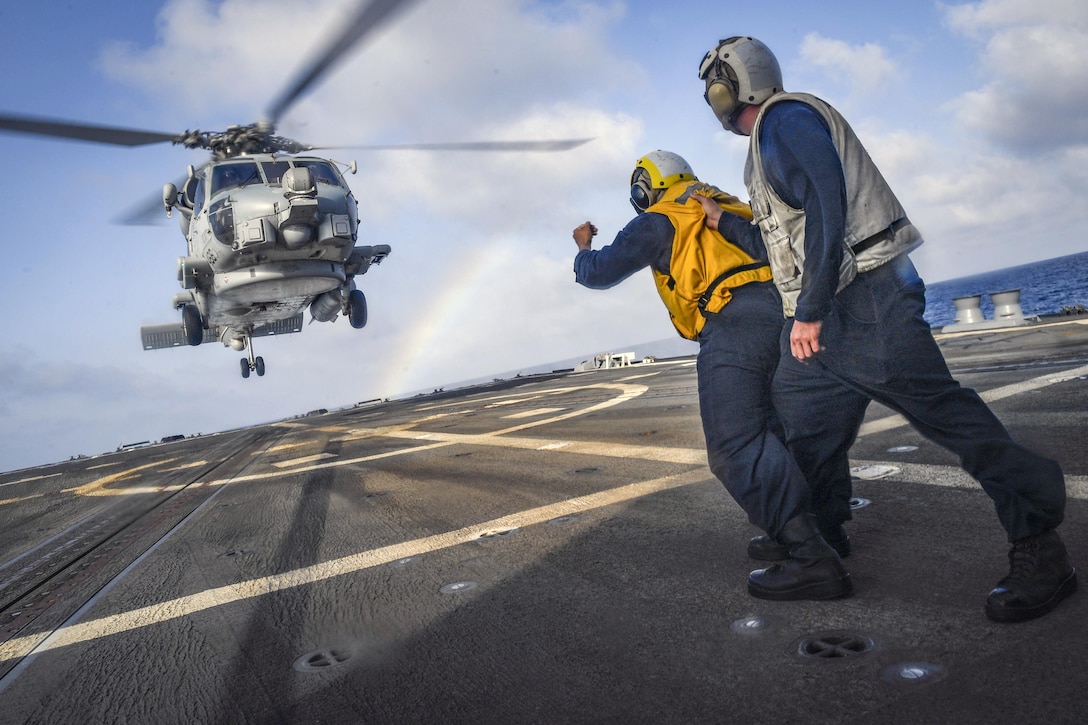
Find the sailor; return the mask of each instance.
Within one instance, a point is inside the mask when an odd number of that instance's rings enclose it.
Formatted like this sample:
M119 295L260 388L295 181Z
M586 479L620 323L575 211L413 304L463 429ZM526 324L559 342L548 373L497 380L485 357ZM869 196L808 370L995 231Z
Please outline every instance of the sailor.
M1045 615L1076 588L1075 573L1056 528L1062 522L1066 493L1060 465L1018 444L976 393L954 381L924 318L924 286L907 254L922 243L922 237L846 120L831 105L808 93L785 93L779 63L768 47L753 37L732 37L721 41L703 57L699 71L708 104L723 127L750 140L745 176L755 222L704 199L708 225L739 241L749 235L762 236L786 317L774 395L792 453L813 487L813 508L823 530L839 528L850 518L847 451L857 435L868 402L873 399L904 415L922 435L953 452L992 499L1010 542L1010 573L989 593L984 610L994 621L1017 622ZM794 575L789 566L777 564L752 575L753 585L769 593L791 587ZM800 542L788 539L781 542L791 553Z
M577 283L597 290L612 287L647 266L678 334L698 342L697 373L700 409L710 468L754 524L776 540L804 539L806 545L792 554L799 562L791 586L769 591L749 589L754 596L778 599L830 599L848 595L853 587L836 551L821 537L809 509L809 486L781 439L782 432L771 398L771 386L778 360L778 341L783 323L780 300L772 282L763 246L757 237L749 249L733 243L704 225L705 212L693 195L698 194L741 218L751 218L749 207L734 197L698 180L688 163L674 152L654 151L638 159L630 181L631 202L637 214L609 245L594 251L591 241L598 229L588 220L573 230L578 251L573 264Z

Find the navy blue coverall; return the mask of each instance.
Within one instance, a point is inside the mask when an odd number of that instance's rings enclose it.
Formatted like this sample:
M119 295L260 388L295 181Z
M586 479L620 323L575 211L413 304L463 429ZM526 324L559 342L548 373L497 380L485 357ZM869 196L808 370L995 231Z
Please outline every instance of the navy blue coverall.
M710 468L755 525L775 537L787 521L809 509L809 486L783 443L783 433L772 403L771 386L779 358L778 339L784 322L780 298L771 282L754 282L732 290L732 298L719 313L708 314L698 340L697 368L700 409ZM667 216L649 211L634 218L609 245L597 250L579 250L574 262L576 282L593 289L608 289L647 266L668 273L675 229ZM753 245L739 245L754 259L766 259L766 251L758 237Z
M861 275L836 295L846 212L846 194L841 163L824 120L806 104L790 101L773 105L765 112L760 140L766 175L776 193L790 206L806 211L805 263L795 319L805 322L823 321L818 344L822 349L808 364L797 361L790 352L791 320L783 327L781 357L774 385L774 402L786 429L788 446L812 486L813 512L825 532L851 518L848 450L857 436L869 400L876 400L903 415L925 437L958 455L963 468L977 480L992 499L1010 542L1057 527L1064 515L1065 483L1059 464L1016 443L975 391L962 387L951 375L924 316L925 286L906 254ZM724 213L718 227L727 238L751 245L759 230L740 217Z

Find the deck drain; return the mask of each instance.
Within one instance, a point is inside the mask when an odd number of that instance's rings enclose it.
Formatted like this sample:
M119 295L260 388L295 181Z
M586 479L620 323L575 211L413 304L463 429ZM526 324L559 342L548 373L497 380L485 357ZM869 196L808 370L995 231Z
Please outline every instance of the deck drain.
M767 620L757 616L749 616L734 621L730 624L730 628L735 634L748 635L753 635L761 633L769 629L770 624Z
M233 549L219 554L217 558L231 558L241 556L247 553L244 549Z
M393 561L388 564L388 566L396 568L401 568L407 566L416 561L420 557L414 556L408 556Z
M918 450L918 446L910 445L903 445L901 446L897 446L887 449L887 453L904 453L913 451Z
M478 586L477 582L471 581L461 581L446 585L440 588L440 592L444 594L452 594L470 590L475 588Z
M601 470L599 467L586 467L584 468L575 469L574 473L578 474L595 473Z
M881 677L885 682L907 686L914 686L933 682L943 677L944 673L944 668L938 665L920 662L910 662L887 666L881 673Z
M580 516L572 514L573 515L565 515L552 519L547 522L550 525L554 525L558 526L567 524L578 520Z
M816 660L835 660L850 659L868 652L873 649L873 643L871 639L863 636L847 632L828 632L805 638L798 643L797 652L803 657Z
M331 647L317 650L299 657L293 664L294 670L302 672L309 672L326 670L344 663L352 657L351 649L344 647Z
M871 465L855 467L849 469L852 477L864 480L874 480L888 477L896 474L900 472L899 468L891 466Z
M867 499L859 497L852 497L849 502L850 508L852 510L856 510L870 505L871 501Z

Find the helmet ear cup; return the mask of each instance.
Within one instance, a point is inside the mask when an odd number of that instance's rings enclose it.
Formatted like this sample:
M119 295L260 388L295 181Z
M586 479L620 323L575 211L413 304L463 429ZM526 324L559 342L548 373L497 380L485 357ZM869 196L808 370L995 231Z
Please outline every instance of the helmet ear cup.
M654 203L653 198L653 193L649 186L649 180L644 177L635 179L631 187L630 198L632 205L639 214L643 213Z
M739 104L736 92L733 85L725 78L715 80L708 84L707 89L704 95L705 99L712 109L716 117L724 124L736 110Z

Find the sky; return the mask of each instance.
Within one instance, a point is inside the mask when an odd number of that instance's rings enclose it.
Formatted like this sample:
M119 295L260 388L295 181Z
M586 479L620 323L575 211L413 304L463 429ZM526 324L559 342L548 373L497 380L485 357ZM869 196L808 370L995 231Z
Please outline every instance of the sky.
M348 180L361 204L360 244L390 244L391 255L356 281L368 298L369 324L357 331L343 321L309 324L300 334L256 341L269 372L242 380L236 352L219 345L143 352L138 327L175 321L176 261L187 245L174 220L146 226L117 225L116 220L207 159L205 153L163 144L133 149L0 133L0 310L0 472L112 451L122 444L218 431L442 387L606 352L657 354L650 342L676 338L647 270L604 292L574 284L572 228L589 219L600 229L599 247L631 219L627 182L636 159L655 148L676 152L688 160L700 178L746 199L741 176L748 141L722 130L703 100L697 64L721 37L752 34L773 49L781 64L787 90L812 92L835 105L854 127L927 241L912 257L926 281L934 282L1084 251L1088 207L1088 5L1081 0L988 0L944 3L921 0L789 0L726 4L712 0L417 0L343 59L279 121L278 134L321 146L592 137L583 147L556 154L336 150L330 157L360 166ZM259 120L355 5L353 0L120 0L111 3L41 0L0 5L0 112L159 131L212 130Z

